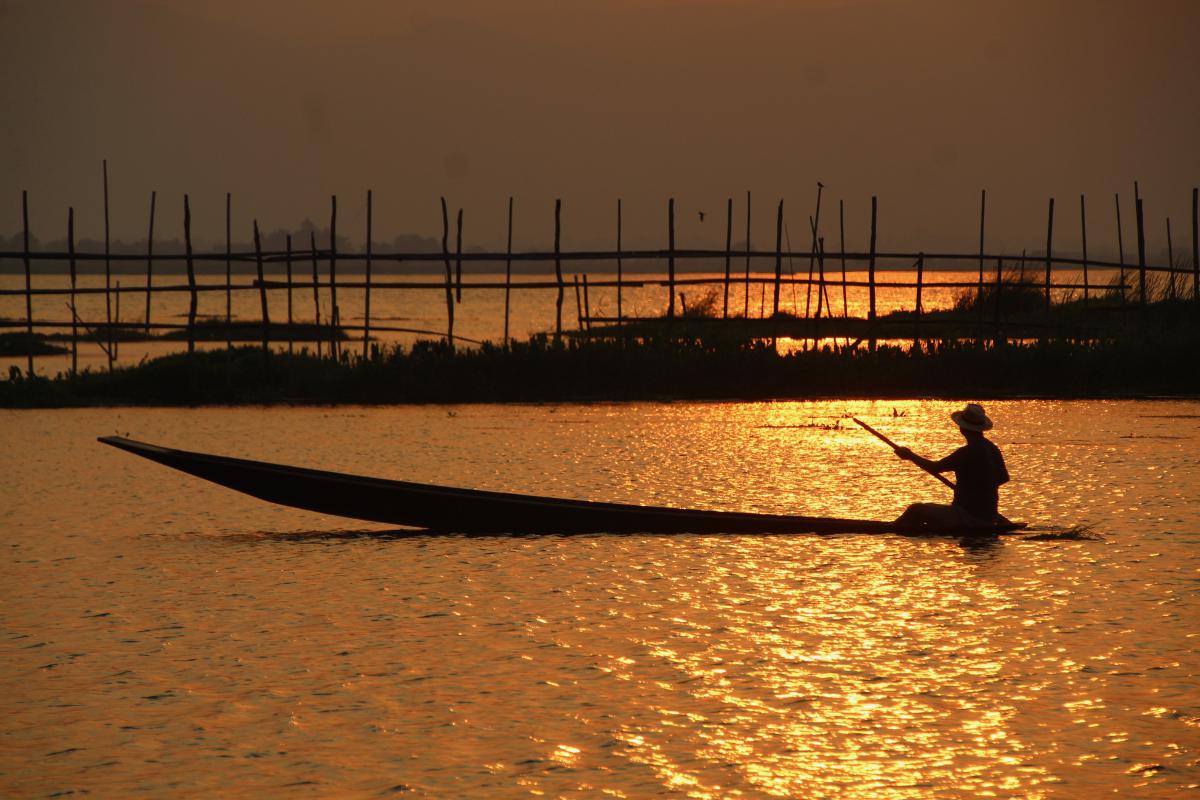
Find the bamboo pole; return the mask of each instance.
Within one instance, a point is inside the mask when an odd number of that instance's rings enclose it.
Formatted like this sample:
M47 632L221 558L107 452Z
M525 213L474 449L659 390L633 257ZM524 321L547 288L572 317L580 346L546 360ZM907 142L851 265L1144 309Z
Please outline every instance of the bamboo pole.
M1088 267L1087 242L1085 196L1081 193L1080 198L1081 226L1082 263L1084 288L1083 292L1084 308L1088 308L1089 302L1089 280Z
M860 420L856 418L852 418L857 424L892 448L895 452L900 448L891 440L886 436ZM922 467L918 464L919 467L950 488L955 490L955 484L945 477L932 469Z
M404 252L372 253L373 264L380 261L399 262L431 262L443 259L438 252ZM612 261L616 256L615 251L610 248L601 250L562 251L560 257L564 263L587 261ZM687 249L676 247L675 254L677 260L710 260L723 258L724 250L720 247L708 249ZM978 256L973 247L969 253L941 252L925 252L927 260L970 261L974 264ZM552 250L523 252L513 251L513 262L552 262L554 258ZM505 257L502 249L493 252L463 251L463 262L500 262ZM661 260L666 259L667 249L623 250L622 257ZM66 261L66 249L59 251L31 251L31 261ZM876 250L877 259L916 259L916 251L906 252ZM1082 264L1081 258L1055 254L1052 260L1056 267ZM145 254L125 254L113 253L113 262L144 262ZM218 262L223 257L218 253L198 252L193 255L196 262ZM1119 262L1093 259L1089 254L1089 268L1119 268ZM155 262L184 262L184 255L159 253L155 255ZM275 261L282 263L284 252L282 247L276 251L264 250L264 259L269 263ZM869 252L847 251L846 256L849 261L869 261ZM365 284L360 280L347 282L343 277L338 284L339 289L361 289ZM339 255L339 261L364 261L364 253L356 252ZM472 282L472 288L485 287L503 289L503 281L498 279L494 282ZM103 261L103 254L79 252L79 261ZM665 286L665 277L637 282L626 280L627 287L645 283ZM0 258L20 259L21 251L18 247L10 251L0 250ZM978 280L973 276L969 280L954 282L955 288L975 288ZM201 284L200 291L224 291L225 283ZM751 251L751 258L767 258L775 255L773 249ZM1165 262L1158 265L1147 263L1148 272L1169 272ZM373 277L372 288L395 288L396 284L382 282ZM235 259L253 260L252 247L244 253L233 253ZM806 256L807 252L787 251L786 246L782 256L794 258ZM719 285L724 280L718 275L703 280L712 285ZM144 286L126 287L123 291L144 294ZM986 258L1011 257L1003 253L984 254ZM155 283L155 293L166 290L167 286ZM676 284L683 285L690 279L677 277ZM234 283L232 289L237 291L248 287ZM1064 288L1066 284L1055 282L1052 288ZM794 281L803 286L805 278L801 277ZM102 295L103 286L92 291ZM554 288L551 282L540 288ZM354 331L361 330L361 325L355 325ZM1044 257L1038 255L1037 259L1040 263ZM34 289L35 295L44 290ZM880 285L894 285L880 281ZM103 325L98 324L96 330L102 329ZM752 278L752 284L761 280ZM56 290L65 295L65 289Z
M193 253L191 238L191 218L189 198L187 194L184 194L184 230L187 277L189 292L189 308L187 328L188 350L189 356L195 352L195 321L197 302Z
M1139 182L1133 180L1135 208L1135 228L1138 228L1138 236L1144 236L1144 219L1139 219L1139 204L1141 201ZM1139 267L1139 272L1143 276L1140 281L1141 289L1138 293L1142 295L1141 305L1145 305L1147 297L1144 275L1145 271Z
M265 356L269 351L269 338L270 320L262 254L260 234L258 223L254 219L253 224L253 231L257 273L261 310L262 342L262 349Z
M232 293L231 289L232 283L231 258L231 193L227 192L225 199L225 274L226 278L225 297L225 323L227 350L232 348Z
M375 325L372 330L379 331L441 335L440 332L426 329ZM70 329L72 323L68 320L37 319L37 327L51 329ZM177 331L186 331L186 323L177 324L156 322L152 326L152 330ZM0 319L0 329L12 329L23 328L24 320L8 320ZM90 327L80 318L77 323L85 332L102 331L105 323L99 322ZM119 293L124 294L135 292L140 294L143 290L139 287L123 287ZM457 335L458 340L483 345L482 341ZM361 325L347 325L345 329L357 332L361 331ZM101 340L98 345L103 348L106 344ZM63 303L70 312L69 303ZM68 291L64 289L62 293L67 296ZM102 289L94 293L102 295ZM243 285L235 288L248 288ZM118 293L114 286L114 295ZM269 251L264 251L265 258Z
M443 290L445 285L439 281L381 281L373 278L372 286L374 290L390 289ZM977 279L972 277L967 281L925 281L925 289L973 289L977 287ZM710 277L676 278L677 287L720 285L723 279L718 275ZM557 283L552 278L548 280L534 280L514 283L513 289L554 289ZM915 289L915 279L907 281L877 281L878 288ZM155 293L189 292L187 283L175 284L155 284ZM276 252L264 250L264 265L277 263L282 267L286 254L283 248ZM665 277L626 282L627 287L666 286ZM503 290L504 280L472 282L472 289ZM32 288L32 295L69 295L69 288ZM197 295L224 290L224 283L207 284L197 283ZM287 286L281 267L279 280L269 278L265 281L268 289L286 290ZM915 264L917 253L877 253L879 257L892 259L911 258ZM1055 282L1052 288L1060 290L1074 289L1082 291L1083 283ZM76 291L78 295L103 294L104 290L102 286L96 288L81 287ZM0 296L24 296L24 288L0 289ZM362 289L365 285L362 281L343 282L339 284L342 289ZM615 287L615 280L590 280L590 285L596 287ZM865 280L847 280L847 287L869 288L869 282ZM122 287L122 292L144 295L144 285L133 287ZM31 262L45 261L45 252L30 251ZM1147 264L1147 272L1168 273L1167 267ZM19 259L22 254L19 248L12 251L3 251L3 257ZM1055 265L1081 263L1080 259L1063 260L1056 257ZM752 283L773 283L773 277L752 278ZM94 261L90 254L79 252L76 257L81 261ZM1110 266L1108 262L1097 262L1089 257L1089 267ZM209 261L202 253L194 253L194 260L198 262ZM232 288L239 290L256 287L253 283L248 286L235 284ZM53 260L66 261L68 255L65 250ZM927 261L941 257L936 254L925 252ZM770 257L774 252L755 253L755 257ZM502 260L503 253L490 254L494 261ZM849 258L867 258L866 254L847 254ZM836 284L827 274L826 287ZM361 332L361 324L354 324L353 331ZM249 260L253 260L253 251L249 250L246 255ZM104 323L97 323L95 330L103 329ZM805 279L798 276L796 283L803 284ZM564 254L564 261L571 260L571 254ZM373 319L372 330L379 330L378 326ZM518 259L520 253L514 253L514 262ZM1014 260L1020 262L1022 256L1014 256ZM972 252L969 256L973 262L976 255ZM473 260L467 258L468 253L464 253L464 261ZM1009 257L989 255L990 258ZM826 306L831 305L827 295ZM129 326L122 323L118 328ZM831 254L826 250L827 260Z
M332 320L331 330L334 331L333 338L331 345L331 351L336 359L340 361L341 352L340 347L341 328L340 319L340 311L338 305L333 305L331 312L331 322ZM337 346L336 352L334 349L335 342Z
M622 246L622 200L618 197L617 204L617 239L616 244L617 254L616 258L617 266L617 315L618 325L623 324L623 269Z
M1045 274L1044 283L1045 309L1049 312L1051 304L1052 248L1053 223L1054 219L1054 198L1050 198L1049 202L1047 236L1045 256Z
M1200 195L1200 190L1195 186L1192 190L1192 214L1191 221L1193 268L1193 300L1200 304L1200 237L1197 232L1200 227L1198 216L1198 195Z
M777 211L777 223L775 257L775 275L773 289L773 316L779 313L780 288L782 275L782 244L784 209L784 201L780 199Z
M825 304L828 305L828 300L824 282L824 237L818 237L817 244L817 257L818 271L820 283L818 289L818 311L815 323L813 329L813 350L819 349L820 331L820 322L822 307L822 298L824 298Z
M573 274L573 281L577 310L577 329L583 331L583 312L581 298L579 278L579 274Z
M456 303L461 304L462 300L462 249L461 245L463 216L463 210L460 206L457 213L457 230L456 237L457 245L456 250L455 273L455 299Z
M456 244L455 255L457 288L456 303L461 303L461 299L462 283L461 279L462 269L462 247L463 225L463 210L461 207L457 210L456 219Z
M978 294L981 300L980 304L981 314L983 305L982 300L984 289L984 254L985 232L986 198L986 189L982 189L981 194L980 219L979 232L979 273Z
M557 290L556 301L556 331L555 335L556 341L560 341L562 334L562 307L564 299L564 291L565 287L563 277L561 261L561 199L555 199L554 226L554 259Z
M1173 254L1173 248L1170 218L1169 215L1166 219L1166 226L1168 253L1168 265L1171 271L1168 274L1168 297L1173 300L1176 296L1176 288L1175 265Z
M839 198L839 230L841 269L841 276L843 300L843 318L848 318L848 312L847 277L845 243L844 224L844 201Z
M590 333L591 323L591 319L589 295L588 275L585 272L582 277L583 285L583 293L584 315L586 328Z
M106 332L109 347L107 351L109 371L112 371L115 354L115 347L112 323L113 321L110 293L111 287L111 274L110 227L107 164L106 158L102 163L103 187L104 235L105 286L106 323L107 327Z
M443 290L445 285L439 281L384 281L374 280L372 284L375 290L388 289ZM925 289L974 289L977 285L976 277L972 277L969 281L924 281ZM677 287L720 285L721 277L677 278ZM514 282L514 289L553 289L557 285L553 280ZM185 293L190 290L186 283L178 284L156 284L155 293ZM33 296L66 296L70 294L69 288L32 288ZM879 281L876 286L897 289L915 289L915 279L907 281ZM283 263L286 252L282 249L277 252L264 250L264 264ZM207 292L223 291L224 283L208 284L197 283L197 293L201 296ZM504 285L502 281L471 283L473 289L503 290ZM665 278L626 283L632 287L656 286L665 288ZM268 290L286 290L287 284L283 278L274 281L268 277L266 284ZM97 288L78 288L77 295L102 295L104 290L101 286ZM24 296L24 288L0 289L0 296ZM1082 283L1068 283L1056 282L1053 288L1082 290ZM592 287L615 287L615 280L590 280ZM144 295L144 286L123 287L120 292ZM887 258L911 258L915 264L917 254L888 253ZM870 284L866 281L849 280L848 286L866 289ZM361 282L341 283L341 288L362 289L365 285ZM1147 272L1167 273L1167 267L1148 265ZM43 260L44 253L31 251L31 262ZM237 290L257 288L252 282L249 286L235 284L233 288ZM6 255L19 260L22 253L19 248ZM772 283L773 278L755 278L754 283ZM90 260L87 253L76 253L80 261ZM362 330L361 324L355 324L352 329L358 333ZM203 254L197 253L194 260L205 261ZM69 254L64 250L59 260L65 261ZM935 258L935 254L925 253L927 261ZM102 330L104 326L103 322L96 324L95 329ZM1089 265L1094 268L1099 263L1089 259ZM374 321L371 330L381 330ZM796 278L797 283L803 284L805 278ZM254 254L248 250L248 258L252 260ZM180 324L179 329L183 330L187 326ZM827 285L835 283L827 278ZM1019 255L1013 260L1021 261ZM496 261L502 254L496 254ZM975 254L969 255L973 261Z
M1116 213L1116 222L1120 268L1119 272L1120 292L1120 299L1121 305L1125 305L1127 299L1126 295L1125 276L1125 261L1120 210L1119 193L1114 193L1114 197Z
M293 280L292 263L292 239L291 234L286 234L286 252L285 261L287 285L287 339L289 356L294 353L293 304L293 293L292 284ZM369 325L369 317L366 325Z
M997 259L996 272L996 285L994 303L994 323L995 327L994 346L999 345L1002 341L1002 335L1000 327L1001 319L1001 296L1003 285L1003 259Z
M504 332L503 341L506 348L509 344L510 332L510 295L512 286L511 282L512 250L513 206L513 197L509 196L508 201L506 257L505 283L504 296L505 300L504 311Z
M341 348L340 343L340 317L337 296L336 246L337 242L336 226L337 218L337 195L331 195L330 243L329 270L331 305L331 332L330 353L336 359L340 359Z
M23 226L22 231L23 253L23 259L25 286L26 330L28 339L27 366L27 376L31 378L34 374L32 297L30 249L29 240L29 224L27 198L27 191L22 190L22 216Z
M914 344L919 346L920 340L920 331L922 319L922 291L924 276L924 254L919 252L916 266L917 268L917 279L914 320Z
M365 271L364 306L363 352L363 358L367 359L370 333L370 318L372 250L372 242L373 194L371 190L367 190L366 232ZM289 305L290 303L290 288L289 290Z
M811 230L812 238L811 242L808 281L806 287L806 304L805 319L809 318L811 305L811 294L815 257L818 247L819 222L823 185L819 180L817 184L818 188L815 213L811 222Z
M823 244L823 237L817 237L816 242L816 252L818 268L818 304L817 308L816 319L820 319L824 306L825 294L823 291L824 284L820 277L823 272L823 260L822 256ZM815 234L816 228L816 220L810 217L810 227ZM794 298L792 303L796 304ZM811 279L809 285L811 287Z
M145 326L145 332L148 336L150 332L151 316L152 284L153 264L153 250L156 192L152 190L150 202L149 224L147 242L146 269Z
M673 320L675 315L675 202L673 197L668 200L668 307L667 316L668 320Z
M456 246L455 253L456 275L456 303L461 303L462 293L462 248L463 226L463 209L459 207L456 217Z
M314 320L317 357L322 358L322 343L320 334L321 326L319 295L318 255L315 240L315 231L310 231L310 248L313 283L312 281L314 309Z
M817 236L814 240L812 248L817 258L817 263L821 262L821 240L824 236ZM821 319L821 312L825 301L820 287L817 287L817 319ZM792 307L796 306L796 297L793 292L796 288L796 270L792 270ZM817 220L809 216L809 230L812 235L816 236L817 228ZM792 243L789 236L787 242L787 249L792 249ZM812 278L810 276L807 288L812 289ZM808 319L808 309L805 309L804 319ZM787 236L787 225L784 225L784 235Z
M731 269L731 245L733 213L733 202L731 197L727 199L727 222L725 256L725 272L724 289L723 310L722 319L728 319L728 312Z
M114 313L114 326L112 334L114 344L119 341L120 307L121 294L120 289L121 284L119 280L115 282ZM113 358L116 358L115 353Z
M1138 196L1135 201L1135 214L1137 233L1137 238L1139 273L1139 304L1144 307L1147 301L1146 265L1145 254L1144 221L1142 199Z
M824 259L825 254L824 247L824 237L819 237L818 259L819 279L819 289L824 301L825 314L831 318L833 315L832 305L828 293L829 283L825 278Z
M452 281L453 277L448 241L449 235L449 224L448 211L445 197L440 197L443 227L442 249L445 272L445 288L447 311L447 341L452 350L454 345L454 302Z
M68 243L70 282L70 304L72 313L71 334L71 347L72 361L71 372L72 376L77 375L78 347L78 320L75 294L77 278L75 251L74 218L74 210L71 206L68 211Z
M749 300L751 285L750 279L751 263L751 191L746 191L746 234L745 269L745 298L743 317L749 319Z
M382 281L375 279L372 284L375 290L390 289L443 290L445 285L441 281ZM286 252L282 248L277 252L264 250L264 265L278 263L281 267L279 280L273 280L268 276L266 283L268 290L286 290L287 284L281 273ZM925 289L975 289L978 281L973 275L969 281L924 281ZM723 280L717 277L678 278L676 282L677 287L720 285ZM514 290L539 289L553 289L557 285L552 279L514 282ZM156 284L155 293L185 293L190 290L186 283L176 284ZM71 290L65 288L32 288L32 296L68 296ZM877 281L878 288L915 289L915 278L907 281ZM479 282L470 284L472 289L504 290L503 281L498 279L493 282ZM197 283L197 294L202 297L206 292L224 291L224 283L207 284ZM666 287L665 279L650 279L627 283L626 286L637 287L653 286ZM1083 283L1055 282L1052 288L1062 290L1073 289L1082 291ZM104 290L102 286L95 288L80 287L77 291L78 295L102 295ZM24 288L0 289L0 297L24 295ZM591 287L615 287L615 280L588 280ZM144 295L144 285L123 287L120 292ZM866 289L870 284L865 280L847 280L847 286ZM911 258L915 264L916 254L888 253L887 258ZM1167 273L1167 267L1147 264L1147 272ZM342 288L362 289L365 285L360 281L340 284ZM31 262L43 260L43 253L31 251ZM773 277L752 279L754 283L773 283ZM21 253L19 248L6 255L19 260ZM76 257L81 261L90 261L87 253L79 252ZM235 284L233 288L239 290L257 287L252 283L248 286ZM64 250L59 260L66 262L69 254ZM925 252L927 262L937 257L933 254ZM194 257L197 262L206 261L198 252ZM353 331L361 332L362 324L354 324ZM1089 259L1089 267L1096 267L1099 262ZM103 322L96 324L95 329L102 330L104 326ZM373 320L372 331L381 330ZM826 286L835 284L827 275ZM799 276L795 281L802 285L805 279ZM254 255L250 250L247 257L252 260ZM497 262L503 254L495 254ZM1020 256L1013 256L1013 260L1020 261ZM827 260L832 255L826 250ZM182 324L178 327L182 330L187 326ZM989 258L1004 257L990 255ZM294 260L298 253L293 251ZM1078 258L1070 263L1078 263ZM117 328L129 326L122 324ZM969 256L974 260L975 254Z
M868 313L870 342L870 349L873 353L876 349L877 343L875 332L876 306L876 277L875 273L876 259L877 213L877 197L872 195L871 204L871 221L870 228L868 274L869 288L869 309Z

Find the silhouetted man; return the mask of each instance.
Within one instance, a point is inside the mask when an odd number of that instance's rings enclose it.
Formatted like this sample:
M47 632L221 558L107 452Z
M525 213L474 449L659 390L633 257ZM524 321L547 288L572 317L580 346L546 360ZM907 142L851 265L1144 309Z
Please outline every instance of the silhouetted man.
M943 527L989 527L1007 522L998 512L998 488L1010 480L1001 451L982 434L994 426L979 403L968 403L965 408L950 415L966 440L966 444L939 461L933 461L913 453L909 448L901 447L896 449L897 456L915 463L924 469L938 473L954 471L956 482L952 504L917 503L910 505L897 521L904 524Z

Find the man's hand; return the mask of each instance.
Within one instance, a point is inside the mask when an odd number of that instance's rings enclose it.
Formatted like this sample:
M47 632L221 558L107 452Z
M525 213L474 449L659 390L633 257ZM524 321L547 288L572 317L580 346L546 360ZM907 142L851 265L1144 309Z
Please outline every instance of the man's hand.
M895 453L901 460L913 461L915 457L914 453L908 447L897 447L895 449Z

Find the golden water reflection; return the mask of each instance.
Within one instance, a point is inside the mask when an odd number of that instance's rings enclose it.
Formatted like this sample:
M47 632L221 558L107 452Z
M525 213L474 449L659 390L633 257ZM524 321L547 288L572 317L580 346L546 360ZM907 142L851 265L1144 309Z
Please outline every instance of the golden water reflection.
M13 490L2 514L7 543L0 621L0 786L14 796L85 790L104 796L157 793L479 796L884 797L1170 797L1200 782L1200 637L1198 596L1200 404L989 402L1014 482L1001 494L1006 513L1044 528L1093 521L1104 539L1038 541L1018 537L976 546L931 538L778 536L375 538L368 527L275 507L92 445L93 434L124 430L151 441L330 469L497 489L686 506L888 518L912 501L945 499L943 488L847 422L852 414L933 456L960 441L946 416L958 403L827 401L803 403L590 405L379 409L94 410L6 416L0 460Z
M1039 786L1057 780L1044 766L1021 767L1029 747L1008 724L1017 709L1010 703L981 703L973 696L1003 683L1006 654L989 641L989 618L1011 604L974 562L952 561L953 569L912 578L898 563L864 551L856 560L854 585L830 585L814 596L806 590L812 566L747 560L716 566L694 586L677 590L670 599L686 616L672 617L670 634L638 642L655 661L669 664L672 680L642 678L625 668L664 718L645 728L627 726L622 732L630 760L651 766L668 785L684 786L692 797L725 797L731 785L749 785L772 797L807 796L818 786L844 797L920 797L922 787L956 786L973 795L1019 791L1024 796L1038 796ZM672 696L685 685L688 699L705 710L689 715L692 745L707 766L690 770L672 758L667 743L657 743L671 719L682 714ZM1013 648L1019 659L1034 642L1022 639ZM762 604L763 587L772 587L773 602ZM1015 767L997 778L996 764Z

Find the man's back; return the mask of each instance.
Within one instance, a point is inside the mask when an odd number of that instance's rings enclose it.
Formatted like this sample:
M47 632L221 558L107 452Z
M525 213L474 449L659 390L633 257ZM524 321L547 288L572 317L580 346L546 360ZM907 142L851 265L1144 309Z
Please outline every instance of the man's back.
M938 466L955 471L956 483L953 504L980 518L988 519L998 514L998 487L1010 480L1002 455L996 445L979 435L970 439L968 443L944 459Z

